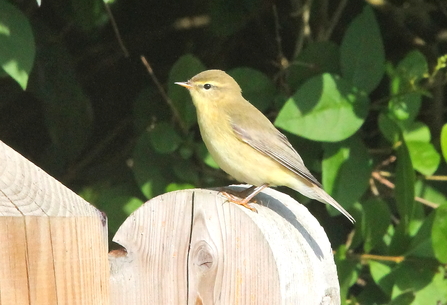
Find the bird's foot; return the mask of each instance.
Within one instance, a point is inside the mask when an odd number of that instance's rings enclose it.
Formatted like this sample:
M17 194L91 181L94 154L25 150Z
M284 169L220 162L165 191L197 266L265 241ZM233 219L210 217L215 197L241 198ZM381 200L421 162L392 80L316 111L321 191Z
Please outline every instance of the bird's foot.
M232 190L231 192L223 191L221 191L221 194L227 198L227 200L231 202L242 206L252 211L257 213L257 209L249 205L250 200L251 198L244 196L240 196L241 194L246 192L246 190L241 192L237 192ZM256 202L255 200L251 200L251 202Z

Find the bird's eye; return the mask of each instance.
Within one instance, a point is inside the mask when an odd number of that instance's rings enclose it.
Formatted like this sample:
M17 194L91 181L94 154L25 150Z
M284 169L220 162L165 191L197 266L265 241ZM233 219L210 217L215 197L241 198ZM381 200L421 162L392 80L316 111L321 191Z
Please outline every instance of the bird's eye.
M212 85L208 83L204 84L203 88L206 90L207 90L211 89Z

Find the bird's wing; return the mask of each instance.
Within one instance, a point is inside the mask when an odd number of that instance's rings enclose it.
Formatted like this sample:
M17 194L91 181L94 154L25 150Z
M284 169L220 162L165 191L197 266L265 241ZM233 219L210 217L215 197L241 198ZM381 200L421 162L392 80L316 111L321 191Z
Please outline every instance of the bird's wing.
M296 174L304 178L321 187L321 185L305 166L303 160L292 146L285 135L278 131L268 119L263 115L259 116L249 117L242 113L231 116L230 122L233 130L236 135L241 141L246 143L258 151L268 156Z

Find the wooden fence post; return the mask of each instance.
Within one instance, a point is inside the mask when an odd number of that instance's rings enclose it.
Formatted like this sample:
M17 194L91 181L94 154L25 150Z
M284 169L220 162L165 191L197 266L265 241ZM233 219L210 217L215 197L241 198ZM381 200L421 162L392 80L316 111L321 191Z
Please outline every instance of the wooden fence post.
M55 304L109 304L109 268L107 260L108 243L106 218L97 210L81 198L9 147L0 141L0 305Z
M285 194L269 189L258 196L258 214L228 202L217 191L196 189L168 193L150 200L127 219L115 235L114 241L122 245L127 251L116 251L110 255L111 269L111 304L326 304L340 304L339 285L331 247L326 235L321 226L306 208Z

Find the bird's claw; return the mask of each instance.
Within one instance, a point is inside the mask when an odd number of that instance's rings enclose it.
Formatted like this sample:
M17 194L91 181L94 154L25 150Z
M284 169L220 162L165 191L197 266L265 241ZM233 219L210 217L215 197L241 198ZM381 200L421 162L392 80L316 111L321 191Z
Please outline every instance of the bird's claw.
M258 213L257 209L249 205L250 200L246 200L246 198L242 199L236 195L230 193L225 191L222 191L221 194L227 198L227 200L231 202L242 206L254 212ZM256 202L256 200L251 200L251 202Z

